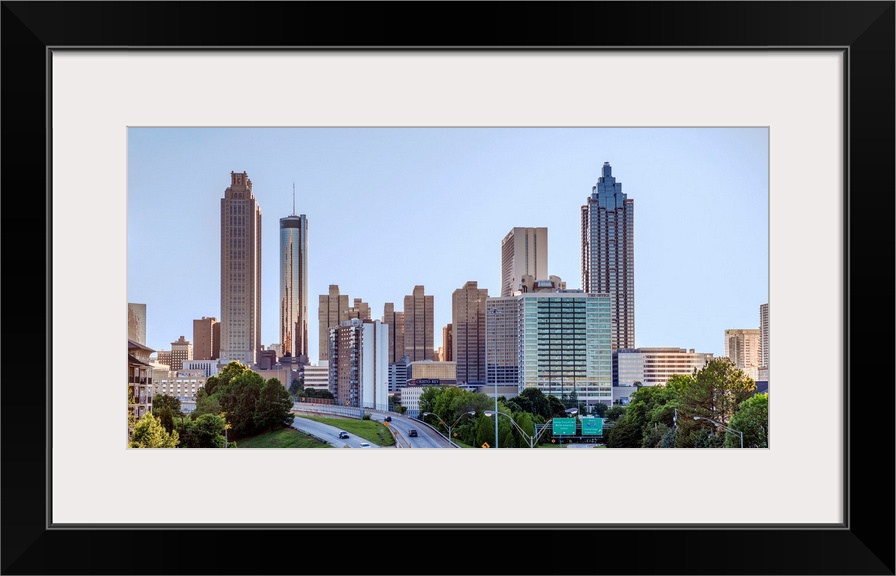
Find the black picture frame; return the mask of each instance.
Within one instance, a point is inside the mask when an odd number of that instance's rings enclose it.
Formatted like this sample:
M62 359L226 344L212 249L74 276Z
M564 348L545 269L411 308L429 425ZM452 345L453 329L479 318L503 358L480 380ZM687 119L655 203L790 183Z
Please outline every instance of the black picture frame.
M5 358L2 364L2 573L7 574L444 574L894 574L894 389L889 367L892 331L864 327L893 317L894 117L894 1L716 2L116 2L2 2L2 7L2 215L5 231L2 251ZM155 528L54 529L49 524L47 493L50 455L48 405L51 334L50 282L58 286L65 280L50 277L49 54L54 47L111 48L267 48L284 46L347 49L583 48L756 50L771 49L843 50L846 56L844 241L845 374L844 430L824 430L822 414L805 441L843 441L845 519L843 526L737 527L625 527L603 530L500 526L423 529L414 526L318 527L313 531L249 527L224 531L191 526L175 546L172 535ZM761 498L764 478L757 478L755 493L742 497ZM660 489L648 498L658 507L665 496ZM855 344L850 343L854 324L863 326ZM152 506L153 495L134 493ZM240 35L230 33L234 22L240 23ZM83 366L66 377L83 374Z

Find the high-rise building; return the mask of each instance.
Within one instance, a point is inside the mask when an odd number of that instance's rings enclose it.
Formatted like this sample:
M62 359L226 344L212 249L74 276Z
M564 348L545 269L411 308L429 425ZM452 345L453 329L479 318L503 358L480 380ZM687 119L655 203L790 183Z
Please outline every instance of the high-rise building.
M760 367L767 370L769 366L769 303L760 305Z
M622 192L622 183L616 181L609 162L604 162L601 175L581 211L582 237L582 288L587 293L609 294L611 311L612 346L614 350L635 347L634 228L634 202Z
M424 286L418 285L413 288L412 294L404 297L404 314L405 326L404 331L405 349L404 353L410 361L433 360L434 330L434 296L424 294Z
M180 336L179 339L171 343L171 362L170 366L172 371L177 371L182 369L184 360L185 361L193 360L193 347L191 342L186 340L184 336Z
M362 320L354 318L328 329L329 345L329 382L339 405L384 410L388 409L389 371L387 358L388 350L388 326L377 320Z
M304 362L308 361L308 221L305 214L295 215L293 208L293 214L280 219L280 352L281 356L292 356Z
M713 358L713 353L698 353L691 349L658 347L654 348L620 349L613 352L613 381L614 387L632 387L636 382L640 382L643 386L664 386L673 375L692 375L695 369L699 370L703 368L707 362Z
M485 382L485 333L487 289L479 289L477 281L467 281L463 287L455 290L452 295L452 335L453 359L457 366L457 383L464 384L471 382Z
M146 304L138 303L128 303L128 339L143 345L146 345Z
M216 318L203 316L202 319L193 319L193 360L210 360L218 358L218 348L215 347L215 337L216 325L220 330L219 323Z
M439 348L440 352L439 361L454 361L453 340L453 323L449 323L442 328L442 346Z
M349 306L348 301L348 295L340 295L339 286L331 284L327 295L319 295L319 302L318 318L319 326L319 348L318 350L319 360L327 360L329 347L329 327L339 326L346 317Z
M394 310L394 303L385 303L384 308L383 323L389 325L389 364L394 364L399 362L404 353L404 312Z
M548 258L548 235L546 227L515 227L503 238L501 247L502 269L501 296L511 296L516 291L524 275L529 275L539 278L547 278Z
M353 304L346 312L343 320L349 320L353 318L357 318L361 320L367 320L372 319L369 304L358 298L353 299Z
M262 217L261 210L252 191L252 183L246 172L236 173L231 171L231 183L221 201L221 329L220 360L225 364L235 360L251 366L256 364L258 354L263 348L261 341L261 293Z
M740 369L746 373L754 381L758 379L758 370L760 366L760 329L729 329L725 330L724 354Z
M487 386L516 384L520 392L529 387L534 387L546 394L592 406L598 403L612 405L612 356L610 332L610 301L607 295L560 288L557 280L533 282L532 290L508 297L488 298L486 305Z

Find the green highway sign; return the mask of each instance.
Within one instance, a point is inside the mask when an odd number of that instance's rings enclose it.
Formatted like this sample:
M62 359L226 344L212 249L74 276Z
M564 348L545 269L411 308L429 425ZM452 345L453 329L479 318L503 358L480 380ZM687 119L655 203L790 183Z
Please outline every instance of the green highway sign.
M582 435L602 435L603 431L603 418L582 418Z
M556 435L575 435L576 431L576 418L554 418L552 421L552 433Z

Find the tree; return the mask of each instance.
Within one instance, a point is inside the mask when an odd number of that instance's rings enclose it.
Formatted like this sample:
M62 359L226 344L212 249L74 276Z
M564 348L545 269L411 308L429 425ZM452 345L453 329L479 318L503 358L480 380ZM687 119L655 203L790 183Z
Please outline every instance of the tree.
M605 410L605 416L608 421L614 422L620 418L625 414L626 407L617 405L613 405L615 406L610 407Z
M176 430L169 433L151 413L148 413L135 424L133 435L128 447L135 448L175 448L178 444L179 436Z
M160 408L169 408L174 416L180 416L181 412L181 401L177 397L165 394L158 394L153 397L153 411L156 412Z
M526 387L519 395L516 400L525 411L543 418L548 419L552 417L551 404L547 397L539 388L533 387Z
M254 418L257 429L268 429L272 430L276 427L292 424L294 417L291 411L293 405L288 393L279 380L272 377L261 386L256 401Z
M703 435L691 437L707 427L715 427L710 422L693 420L695 415L713 420L727 426L738 406L753 395L756 389L754 381L738 368L726 357L710 359L702 369L695 371L694 376L678 376L670 380L671 389L677 392L677 401L679 414L678 423L677 445L681 447L701 446L705 443ZM715 445L714 441L708 444Z
M741 403L729 423L731 428L743 433L743 446L751 448L768 448L768 393L759 393ZM740 436L735 433L726 433L725 447L740 447Z
M608 409L607 405L601 402L598 402L592 406L592 412L598 417L605 417Z
M550 394L547 398L550 408L550 413L551 417L566 417L566 407L560 399Z
M289 390L289 394L293 396L301 396L304 392L304 384L302 378L294 378L291 383Z
M161 426L169 433L175 428L175 415L169 406L162 406L157 408L153 405L153 411Z
M240 372L234 376L230 377L226 383L219 383L215 396L220 395L219 401L223 410L227 415L227 419L231 424L236 437L241 437L253 434L257 431L255 416L256 405L261 389L265 382L260 375L247 369ZM232 361L225 369L234 365L238 367L243 365Z
M198 447L203 448L223 448L225 444L224 430L226 425L223 417L215 414L204 414L191 423L193 427L193 432L198 440Z
M613 426L608 431L606 435L607 439L606 444L608 448L638 448L642 447L643 441L643 433L640 427L623 417L617 420Z

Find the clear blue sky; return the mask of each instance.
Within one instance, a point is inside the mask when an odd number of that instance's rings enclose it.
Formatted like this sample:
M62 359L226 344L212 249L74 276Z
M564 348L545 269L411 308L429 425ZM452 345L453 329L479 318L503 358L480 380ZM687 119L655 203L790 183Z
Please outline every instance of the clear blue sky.
M128 301L147 304L147 346L166 351L181 334L192 341L192 319L220 315L220 203L232 172L247 172L262 213L262 339L265 347L278 342L279 219L292 213L294 182L296 211L309 219L309 353L315 364L318 356L318 296L337 283L342 294L370 303L373 318L382 318L384 302L393 302L399 310L416 284L435 297L435 347L441 346L441 328L451 321L451 292L474 280L492 296L500 295L500 241L512 227L548 227L548 274L559 276L571 288L581 288L580 210L606 161L635 207L635 295L636 347L672 346L723 355L725 328L759 328L759 305L768 302L768 130L761 128L132 128L128 132Z

